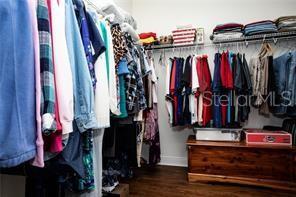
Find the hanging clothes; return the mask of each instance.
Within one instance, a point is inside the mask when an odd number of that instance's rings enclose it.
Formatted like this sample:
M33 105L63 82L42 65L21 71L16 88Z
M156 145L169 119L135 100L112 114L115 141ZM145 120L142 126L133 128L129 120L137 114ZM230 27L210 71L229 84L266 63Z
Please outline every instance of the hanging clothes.
M221 109L222 111L221 101L220 99L222 95L222 84L220 71L221 61L221 55L220 53L216 53L214 59L215 66L214 69L214 74L212 86L213 94L213 101L214 105L213 106L213 125L214 127L221 128L222 126L222 118L221 120L222 113Z
M245 57L245 54L241 55L242 54L237 54L237 65L236 65L234 81L235 87L235 99L236 97L235 106L235 121L238 125L239 127L240 123L240 122L244 122L248 120L248 116L250 112L250 106L245 104L249 104L249 98L252 94L252 88L251 77L248 64Z
M33 26L34 49L35 77L35 90L36 98L35 102L36 118L36 131L37 137L36 142L37 152L32 164L35 166L40 167L44 167L44 152L43 148L44 142L42 136L42 130L41 109L41 82L40 53L38 25L37 20L38 22L36 9L38 5L36 1L30 1L30 9L31 19Z
M180 89L182 89L183 101L183 107L182 114L184 125L186 125L191 124L191 120L190 105L190 96L192 87L191 89L190 85L191 87L191 80L192 66L191 68L192 62L191 63L192 58L191 55L190 57L189 55L186 59L182 75L181 80L181 85Z
M130 165L136 164L142 144L144 135L150 147L150 164L155 165L160 161L160 144L157 111L157 78L151 54L147 54L144 48L135 43L129 32L134 32L130 28L125 32L121 31L121 24L112 23L112 19L101 18L97 13L86 8L82 0L44 0L32 1L22 0L17 3L10 1L5 5L0 6L0 10L16 20L16 24L26 25L27 29L21 31L4 17L0 22L3 27L10 30L11 36L4 30L0 30L0 34L9 38L3 40L2 55L0 70L0 74L5 81L0 85L1 93L0 111L9 116L1 117L1 123L10 131L0 138L1 147L8 147L0 153L0 167L11 167L31 160L33 165L41 168L32 167L26 168L28 185L26 195L37 194L44 195L51 194L55 196L64 194L65 190L70 189L69 195L88 196L88 191L91 196L101 196L102 176L102 149L104 129L110 126L110 115L115 119L119 117L116 127L124 130L116 133L116 156L122 159L128 170L126 175L132 176ZM182 122L182 113L190 122L189 105L189 100L184 92L190 88L190 70L183 70L184 58L178 66L178 80L183 86L178 85L178 119ZM135 125L143 125L142 133L138 135ZM22 47L17 50L13 47L16 42ZM10 147L12 141L17 142L16 146ZM30 80L23 81L19 82L22 77ZM9 68L2 65L11 65ZM5 77L8 72L10 77ZM12 126L11 122L17 123Z
M102 34L101 34L106 46L106 53L105 51L107 70L108 81L109 93L109 100L110 110L112 114L116 115L120 115L120 111L119 107L118 98L116 75L114 55L113 47L111 30L110 29L110 25L108 25L106 21L101 20L100 22L100 26L102 31Z
M49 8L51 19L52 38L53 42L54 70L57 94L58 109L59 113L60 120L62 127L62 131L63 135L73 132L72 124L74 116L73 86L72 74L69 59L68 49L67 47L65 29L66 25L65 16L65 2L56 0L50 1L48 0Z
M250 71L252 78L253 90L253 94L254 98L252 101L252 105L255 107L259 108L259 112L264 115L268 115L269 113L268 107L268 103L264 101L264 100L268 94L268 81L269 65L269 61L273 61L272 60L273 51L271 47L268 43L264 43L261 48L257 57L251 59L250 62Z
M93 87L95 88L97 81L95 74L94 66L93 53L92 46L90 38L89 24L87 20L85 8L84 3L82 0L73 0L73 2L75 5L75 10L78 24L80 28L81 36L85 52L88 65L88 67L90 74Z
M149 163L150 165L154 165L160 162L160 148L158 120L157 104L155 102L153 109L149 109L145 114L144 116L145 118L145 124L144 141L148 142L149 146L150 144L149 153Z
M0 34L1 45L0 50L1 54L0 59L0 78L2 79L0 85L0 122L4 129L0 134L0 146L2 147L0 153L0 167L13 167L31 159L36 155L36 111L35 78L35 64L34 57L40 54L35 54L34 43L34 39L38 39L38 31L37 37L33 37L34 25L31 19L31 11L37 7L34 7L25 0L17 1L9 0L0 4L0 13L7 13L1 17L0 21L1 25ZM14 17L14 20L9 20ZM13 43L18 43L17 46ZM26 28L23 28L25 24Z
M248 119L248 115L250 111L250 107L248 103L248 99L252 92L252 87L248 65L245 59L245 55L230 53L232 52L224 52L221 54L216 52L214 60L215 64L213 86L212 85L214 94L213 99L214 99L213 114L213 125L218 128L225 127L240 127L240 123L244 122Z
M208 63L207 57L208 56L205 55L198 57L197 60L196 68L198 76L199 84L200 86L197 95L199 97L198 112L198 122L203 126L205 126L209 124L211 119L212 119L212 104L211 106L212 100L212 92L211 85L212 81Z
M166 82L166 97L167 107L170 117L170 122L172 126L187 125L192 125L205 127L228 128L235 128L240 127L240 124L246 121L250 112L250 108L248 101L252 93L252 86L250 72L244 55L228 52L216 53L214 59L214 64L213 81L210 72L207 55L200 55L188 56L184 65L184 59L180 58L170 58L169 64L166 68L167 77ZM179 78L181 75L181 81Z
M197 63L197 57L195 54L191 59L191 81L190 86L191 84L190 104L191 120L191 124L194 124L198 122L198 99L196 96L197 91L200 86L199 85L199 81L196 66L195 66Z
M73 87L75 103L74 114L76 125L79 130L74 130L74 132L82 132L81 136L77 135L74 135L73 140L69 141L67 148L72 147L72 156L75 150L83 150L83 154L80 160L83 161L85 176L81 178L78 178L79 185L77 189L80 191L94 189L93 160L92 152L93 148L92 137L92 129L97 129L97 122L94 111L94 95L93 93L94 79L91 79L93 70L92 57L90 52L85 49L90 47L90 38L84 11L81 2L76 2L76 6L79 10L80 17L83 28L82 34L80 35L79 27L76 18L73 4L71 0L66 0L66 36L69 55L73 78ZM63 155L64 158L68 158L69 152L65 151L64 150ZM73 141L79 142L80 147L76 147L76 143ZM82 140L76 139L77 138L82 138ZM71 160L66 161L71 163ZM78 152L76 155L80 155Z
M166 100L166 107L168 112L169 118L169 123L172 124L173 124L173 107L172 98L170 96L170 89L171 73L173 61L174 60L170 58L166 64L165 67L166 65L166 98L165 96Z
M230 125L230 115L231 95L231 91L233 88L233 76L231 68L231 61L229 52L227 51L228 52L223 52L221 55L221 60L220 73L222 89L222 94L220 98L222 100L220 100L222 104L221 108L222 118L222 126L225 127L226 125Z
M50 40L52 48L51 53L52 58L54 79L55 93L55 104L54 108L56 124L56 131L52 133L49 135L43 135L44 140L45 144L44 143L45 155L45 160L47 160L55 156L56 154L61 152L66 143L66 140L67 136L65 135L64 139L65 139L63 144L62 133L62 124L60 118L59 106L58 97L58 92L57 88L59 81L58 77L56 75L56 68L54 53L55 53L54 48L54 43L53 26L54 24L53 19L54 17L52 13L52 4L53 3L48 0L47 1L48 13L49 17L50 33Z
M55 101L56 97L55 93L54 72L52 52L51 35L49 16L47 3L46 0L38 0L37 14L38 22L39 37L40 47L40 58L41 78L41 82L42 90L41 94L42 100L41 106L42 124L42 131L46 134L54 132L56 130L55 109Z
M296 116L296 92L295 94L296 86L295 74L296 70L296 51L291 51L280 56L274 59L273 64L273 75L272 84L275 84L273 89L275 98L274 99L274 105L272 109L273 114L281 116Z
M96 60L94 64L96 77L101 82L96 84L95 95L95 112L98 125L98 128L106 128L110 127L110 112L109 97L110 97L109 93L108 76L108 72L107 57L106 52L107 54L106 40L103 39L105 38L100 36L103 35L101 25L101 21L96 13L90 10L89 12L90 21L94 21L95 24L90 23L95 26L91 32L95 32L91 35L93 45L97 52L94 55L94 59ZM98 32L95 31L97 28Z

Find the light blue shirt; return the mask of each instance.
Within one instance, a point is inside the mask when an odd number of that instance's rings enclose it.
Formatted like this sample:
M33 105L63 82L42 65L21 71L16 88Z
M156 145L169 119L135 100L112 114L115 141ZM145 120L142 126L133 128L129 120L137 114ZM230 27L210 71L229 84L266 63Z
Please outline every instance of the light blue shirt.
M94 95L91 78L89 73L87 61L79 29L73 5L72 0L66 0L66 38L67 44L73 79L74 97L74 118L80 131L83 132L89 129L95 129L98 127L96 117L94 111Z

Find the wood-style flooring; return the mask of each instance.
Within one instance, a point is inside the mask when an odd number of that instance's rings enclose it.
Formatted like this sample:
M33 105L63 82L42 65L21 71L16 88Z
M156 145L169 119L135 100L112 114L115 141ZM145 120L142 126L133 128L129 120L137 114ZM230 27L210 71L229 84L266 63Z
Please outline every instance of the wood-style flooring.
M296 196L296 194L288 193L284 191L274 190L266 188L244 186L240 185L218 184L205 184L195 183L191 184L187 182L187 169L182 167L162 166L155 166L157 167L150 168L146 167L135 170L135 177L132 179L124 182L129 184L130 193L130 197L200 197L198 196L205 197L211 196L218 197L243 197L247 196L254 197L260 196L264 197L277 196Z

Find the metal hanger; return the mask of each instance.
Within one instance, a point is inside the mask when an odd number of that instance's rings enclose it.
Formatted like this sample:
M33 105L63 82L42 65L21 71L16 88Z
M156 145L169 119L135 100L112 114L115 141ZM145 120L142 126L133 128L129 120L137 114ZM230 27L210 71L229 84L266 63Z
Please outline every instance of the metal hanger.
M173 46L172 50L173 54L173 57L175 57L175 48Z
M237 53L240 53L239 44L239 42L237 42L236 48L237 46L236 50L237 48Z
M278 40L278 39L273 37L274 45L276 45Z
M247 49L249 43L247 42L249 41L245 40L245 45Z

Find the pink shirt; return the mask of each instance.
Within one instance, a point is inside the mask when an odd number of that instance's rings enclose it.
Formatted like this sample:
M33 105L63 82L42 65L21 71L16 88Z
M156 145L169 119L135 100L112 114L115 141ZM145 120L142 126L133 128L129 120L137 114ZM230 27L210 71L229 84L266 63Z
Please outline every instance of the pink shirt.
M63 135L71 133L73 131L72 124L74 117L74 107L73 88L72 75L67 46L65 34L65 0L49 0L48 5L51 18L52 36L52 40L54 63L54 70L56 86L56 93L58 105L58 109L60 120L62 127L62 131Z
M60 121L60 117L59 110L58 100L57 96L56 96L55 100L55 108L56 128L56 132L51 134L50 136L44 136L45 144L45 151L47 151L53 153L57 153L62 151L63 150L62 139L62 126ZM50 22L50 27L52 33L52 27L51 4L51 0L47 0L48 11ZM52 59L54 68L55 68L54 51L52 47ZM56 69L54 69L55 79L55 87L57 86ZM55 88L55 96L57 93L57 88ZM51 35L52 40L51 38L52 45L53 47L53 39Z
M37 15L36 11L37 7L37 1L35 0L29 0L29 4L31 11L31 19L33 27L34 50L35 54L34 53L35 65L35 77L36 109L36 122L37 136L36 143L37 149L37 153L33 161L32 165L39 167L44 167L44 153L43 146L44 144L42 136L41 125L41 114L40 110L41 106L41 90L40 69L40 59L39 42L39 38L37 22Z

